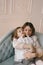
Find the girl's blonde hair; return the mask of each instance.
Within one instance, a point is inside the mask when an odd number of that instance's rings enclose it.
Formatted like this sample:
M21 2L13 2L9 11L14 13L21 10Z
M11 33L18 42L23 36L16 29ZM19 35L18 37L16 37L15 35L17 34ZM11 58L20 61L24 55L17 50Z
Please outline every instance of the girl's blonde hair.
M12 41L14 37L15 38L18 39L17 31L19 28L23 28L22 27L18 27L13 31L12 36Z

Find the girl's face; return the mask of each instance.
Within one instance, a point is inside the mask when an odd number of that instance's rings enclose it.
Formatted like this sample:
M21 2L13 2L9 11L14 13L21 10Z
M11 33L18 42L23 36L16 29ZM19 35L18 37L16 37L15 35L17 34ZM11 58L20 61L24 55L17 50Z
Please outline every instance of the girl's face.
M19 28L17 31L17 36L19 37L24 36L22 28Z
M28 26L27 25L24 29L24 32L26 36L31 36L32 34L32 29Z

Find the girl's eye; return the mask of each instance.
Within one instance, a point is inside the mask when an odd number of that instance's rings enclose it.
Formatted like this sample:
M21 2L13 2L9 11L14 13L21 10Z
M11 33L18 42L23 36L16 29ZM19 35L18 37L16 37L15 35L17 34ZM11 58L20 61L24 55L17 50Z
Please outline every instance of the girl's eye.
M19 32L21 32L20 30Z
M18 31L21 32L23 31Z

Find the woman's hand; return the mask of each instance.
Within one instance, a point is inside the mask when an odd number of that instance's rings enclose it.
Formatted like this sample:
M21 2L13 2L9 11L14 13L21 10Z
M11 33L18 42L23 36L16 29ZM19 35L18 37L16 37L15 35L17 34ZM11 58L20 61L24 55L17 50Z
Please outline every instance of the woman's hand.
M25 44L24 43L23 48L26 49L30 48L30 45L29 44Z
M40 51L40 49L37 53L37 57L41 58L42 56L43 58L43 51Z
M30 59L36 57L36 53L26 52L24 54L24 58L26 59Z

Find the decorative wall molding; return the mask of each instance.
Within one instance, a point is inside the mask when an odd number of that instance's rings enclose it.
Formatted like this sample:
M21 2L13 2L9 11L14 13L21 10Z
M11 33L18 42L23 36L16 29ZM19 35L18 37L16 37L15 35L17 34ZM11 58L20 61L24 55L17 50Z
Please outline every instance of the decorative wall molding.
M6 12L6 2L5 1L7 0L0 0L0 15L4 15Z
M28 19L28 15L29 17L31 13L31 8L32 0L24 0L26 1L22 0L0 0L0 15L7 15L11 14L20 13L20 14L25 13Z
M37 32L39 32L43 33L43 0L0 0L0 38L2 36L8 31L12 29L14 29L14 27L21 25L27 21L31 22L30 21L35 25L35 27Z

